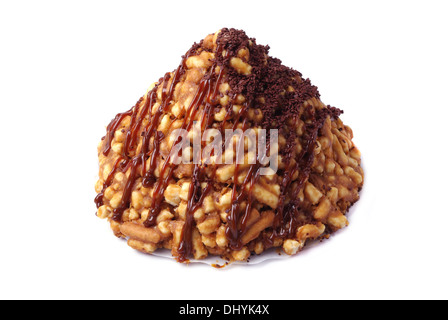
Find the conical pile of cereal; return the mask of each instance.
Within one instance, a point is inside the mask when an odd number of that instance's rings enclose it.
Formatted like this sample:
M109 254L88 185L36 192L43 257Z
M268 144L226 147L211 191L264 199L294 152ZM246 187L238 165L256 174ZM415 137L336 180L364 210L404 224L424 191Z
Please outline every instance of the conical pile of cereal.
M164 75L129 111L117 115L107 127L107 133L98 147L100 169L96 192L97 216L109 220L116 236L127 238L129 246L143 252L151 253L160 248L168 248L179 262L216 255L232 260L247 260L251 253L260 254L270 247L282 247L287 254L295 254L301 250L308 240L326 237L333 232L348 225L345 215L352 204L358 200L363 181L360 153L353 143L351 129L343 124L339 117L343 111L320 102L318 89L298 72L282 65L281 61L268 55L269 47L259 45L242 31L233 29L223 29L196 44L186 53L177 69Z

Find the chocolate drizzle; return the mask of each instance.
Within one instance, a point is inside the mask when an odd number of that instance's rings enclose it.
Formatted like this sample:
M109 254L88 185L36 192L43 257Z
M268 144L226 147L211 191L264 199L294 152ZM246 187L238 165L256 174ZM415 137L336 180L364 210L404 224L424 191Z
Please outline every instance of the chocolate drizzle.
M268 248L277 237L285 238L291 235L299 222L299 216L303 209L298 196L309 176L314 159L314 149L319 131L328 117L334 118L340 116L341 110L331 107L320 109L304 108L304 102L310 99L320 97L317 89L308 79L304 80L299 72L283 66L280 60L268 56L269 47L257 45L255 39L249 39L243 31L232 29L222 29L216 41L217 45L213 64L199 83L193 99L188 107L180 129L190 130L195 119L201 114L202 132L213 124L213 114L218 102L220 85L225 82L230 85L229 95L231 99L219 130L223 133L227 120L233 117L233 130L241 123L244 130L255 125L246 117L249 109L261 110L264 120L256 125L267 129L277 129L281 132L285 132L285 124L288 119L300 118L305 124L305 132L301 138L292 131L287 133L289 145L281 153L288 166L281 182L281 194L270 236L262 238ZM126 130L123 150L95 200L97 207L103 206L104 191L112 184L115 175L118 171L129 172L120 204L113 212L112 219L121 223L123 213L130 205L132 191L138 178L142 177L142 186L147 187L154 187L150 210L144 226L148 228L155 226L157 217L161 209L165 191L174 174L175 166L170 156L165 158L160 171L159 178L154 177L161 143L166 137L157 128L163 116L168 110L172 101L176 85L180 82L186 71L186 62L189 57L196 54L202 46L202 42L193 46L182 59L180 64L173 74L167 73L153 89L130 110L115 117L108 127L102 152L106 157L109 153L114 135L126 117L131 117L129 126ZM227 220L226 234L229 240L231 249L238 250L244 245L241 240L247 229L247 222L255 201L252 190L260 178L260 162L250 165L242 185L237 184L240 168L236 163L231 201L231 208ZM193 253L192 238L195 226L194 212L201 207L206 196L213 191L217 166L213 166L210 173L205 165L195 164L190 185L185 220L183 225L177 260L184 261ZM241 75L230 66L231 58L237 56L239 51L249 47L250 54L247 62L253 67L250 75ZM237 114L233 116L233 106L238 95L243 95L246 101ZM302 144L302 151L293 163L293 150L297 141ZM159 89L161 89L160 105L153 111ZM291 188L293 176L297 171L299 175L295 188ZM136 147L140 133L142 141L141 150L137 153ZM244 210L239 209L242 202L247 202ZM142 128L145 118L149 122ZM289 86L295 90L288 90Z
M300 217L300 213L305 209L302 204L299 198L299 193L303 188L310 175L312 166L314 161L314 150L319 131L329 116L332 119L340 115L341 111L335 108L332 109L328 108L318 109L314 112L310 107L310 119L308 120L309 124L306 125L302 147L302 151L298 156L294 165L291 165L291 152L290 150L286 156L289 167L285 170L285 174L281 183L281 193L279 199L279 203L273 226L273 231L267 242L268 245L272 245L273 241L276 237L285 238L291 237L297 228ZM290 188L293 179L293 175L298 172L299 174L295 188ZM287 198L291 200L287 203L285 202ZM286 149L291 150L291 146Z
M319 98L319 93L316 87L312 85L309 79L302 79L302 75L297 71L284 66L280 60L268 56L269 47L256 44L256 40L248 38L243 31L232 29L223 29L217 40L224 48L230 52L230 57L236 56L241 49L250 47L250 55L248 63L253 67L251 75L247 76L242 76L230 66L229 58L218 58L219 64L228 69L227 80L231 87L231 94L235 95L242 94L250 104L262 111L263 115L262 128L277 129L285 134L284 125L288 120L300 117L306 124L305 133L301 139L302 151L294 165L289 165L293 152L295 146L294 141L300 140L296 132L289 132L288 139L292 144L280 153L289 166L285 172L281 187L280 199L270 237L264 241L266 247L271 246L275 238L286 238L290 236L298 223L299 212L303 209L297 197L309 176L314 159L314 149L318 133L328 116L337 117L342 112L335 108L326 108L314 111L313 109L304 110L304 102L313 98ZM260 163L249 166L248 173L239 191L236 182L233 186L231 211L228 217L226 234L229 239L231 248L235 250L241 249L243 245L241 241L246 230L246 226L254 201L252 190L259 178ZM294 190L290 188L293 176L296 172L300 172L297 185ZM247 202L244 212L240 212L240 205L243 201ZM238 178L238 163L235 169L234 182ZM264 102L259 104L259 97L263 98ZM287 203L287 199L296 199ZM243 126L247 123L244 119Z

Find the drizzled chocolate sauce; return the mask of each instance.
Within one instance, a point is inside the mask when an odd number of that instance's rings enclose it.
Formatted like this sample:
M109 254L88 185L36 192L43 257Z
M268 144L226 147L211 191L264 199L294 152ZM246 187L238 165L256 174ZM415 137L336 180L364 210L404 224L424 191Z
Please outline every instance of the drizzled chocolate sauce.
M284 238L290 236L297 225L299 213L303 209L299 200L287 201L287 199L297 199L300 192L309 177L314 159L314 149L318 133L328 116L339 117L338 108L303 112L303 102L311 98L319 96L317 89L307 80L297 81L302 76L298 72L283 66L280 60L267 57L268 47L257 45L255 39L249 39L244 32L233 29L223 29L218 36L214 62L208 73L202 78L192 101L188 107L180 129L190 130L201 109L201 127L202 133L213 124L213 114L218 102L219 87L224 81L230 84L229 96L233 98L227 107L226 115L219 128L222 134L226 122L233 116L234 130L242 122L243 131L253 125L247 118L247 112L250 108L259 109L263 112L262 126L267 129L281 129L287 119L296 117L300 114L306 125L305 132L300 142L303 148L294 165L290 165L293 155L293 145L286 149L288 154L281 154L289 163L281 184L281 194L272 229L271 235L262 239L267 247L271 246L276 237ZM106 180L102 190L95 200L97 207L103 206L104 191L112 184L114 176L118 171L129 172L120 204L113 212L112 219L121 223L123 213L130 205L132 192L137 179L141 177L143 186L154 188L149 214L143 225L148 228L155 226L157 217L160 212L165 190L173 176L175 168L171 157L166 158L161 167L159 178L154 176L161 143L165 138L162 132L157 131L161 118L169 109L176 86L181 80L186 71L186 60L191 56L196 54L201 45L195 44L185 55L173 75L168 72L146 96L142 105L143 98L130 110L115 117L108 127L102 152L106 157L109 153L114 135L126 117L131 117L129 127L126 132L123 150ZM242 185L237 183L241 167L236 163L231 200L231 207L227 220L226 234L232 249L237 250L244 246L241 240L247 229L247 222L254 204L253 187L259 181L261 165L258 160L257 164L250 165ZM183 262L193 253L192 237L195 226L194 212L201 207L205 198L214 188L217 165L207 174L206 167L195 163L189 190L185 221L182 230L177 259ZM230 59L236 56L241 48L250 48L249 64L254 68L250 76L238 74L230 65ZM240 94L246 98L246 102L237 114L233 115L234 99ZM157 100L157 91L161 88L160 105L153 114L152 110ZM300 172L296 187L292 190L291 186L293 177L296 172ZM135 151L140 132L142 139L142 146L139 153ZM288 86L293 86L294 92L284 92ZM266 100L261 106L257 101L262 96ZM243 201L247 203L245 209L241 210L240 205ZM146 126L142 128L144 119L148 121ZM298 136L290 136L292 142ZM205 188L200 184L206 182ZM219 73L215 72L219 66Z
M319 131L328 117L334 118L339 115L337 109L334 110L325 108L319 109L314 112L310 112L310 118L306 127L304 135L304 140L302 144L302 151L298 156L294 165L291 165L292 149L288 148L289 151L286 157L289 161L288 166L281 184L281 193L279 199L279 203L274 221L272 234L264 241L266 246L272 246L274 238L288 238L292 236L297 229L300 211L304 209L299 198L299 194L309 177L314 160L314 150ZM297 179L295 188L291 189L290 186L296 173L300 174ZM285 202L286 198L293 199L286 206Z

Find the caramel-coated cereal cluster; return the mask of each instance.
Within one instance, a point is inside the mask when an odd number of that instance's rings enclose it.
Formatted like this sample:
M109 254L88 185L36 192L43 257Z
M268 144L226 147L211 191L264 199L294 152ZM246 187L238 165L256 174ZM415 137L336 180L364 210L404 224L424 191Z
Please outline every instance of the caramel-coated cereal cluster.
M242 31L223 28L192 47L183 58L178 68L158 80L130 110L116 116L107 128L107 133L98 146L99 164L99 179L95 187L96 193L97 217L108 220L115 235L127 239L129 247L149 254L163 248L171 250L173 256L180 262L217 255L230 260L245 261L252 254L261 254L271 247L281 247L288 256L300 252L309 240L322 238L348 225L346 214L351 205L358 200L363 181L360 152L352 142L353 132L340 119L341 110L322 104L316 88L298 72L282 65L280 60L268 56L268 47L258 45ZM228 129L252 129L258 139L264 129L278 131L277 141L269 146L269 155L278 160L278 169L267 175L259 175L260 169L269 166L261 164L249 140L236 136L222 143L232 146L224 151L222 157L230 161L222 163L214 153L208 162L192 163L194 142L198 135L203 135L208 128L223 133ZM170 156L178 140L177 129L185 129L187 145L180 156L182 162L175 164ZM237 163L237 146L243 146L244 163ZM207 137L201 140L203 149L211 145L215 138Z

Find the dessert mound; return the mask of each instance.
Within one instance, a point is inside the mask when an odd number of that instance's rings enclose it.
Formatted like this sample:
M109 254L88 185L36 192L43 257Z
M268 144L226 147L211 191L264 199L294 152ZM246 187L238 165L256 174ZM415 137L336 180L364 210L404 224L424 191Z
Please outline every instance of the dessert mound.
M117 115L108 126L98 148L100 170L96 190L97 216L108 220L115 235L128 239L128 245L142 252L151 253L160 248L168 248L179 262L188 262L190 258L202 259L210 255L217 255L230 260L247 260L252 253L259 254L272 247L282 247L285 253L292 255L300 251L309 240L327 237L333 232L348 225L346 214L351 205L358 200L363 181L360 152L352 142L352 130L340 120L341 110L321 103L317 88L299 72L282 65L281 61L268 55L269 47L260 45L241 30L223 29L196 44L188 51L175 71L167 73L147 91L129 111ZM261 140L265 138L265 156L260 156ZM256 142L245 132L250 132L257 138ZM199 162L197 156L197 146L201 147ZM226 136L228 131L240 133Z

